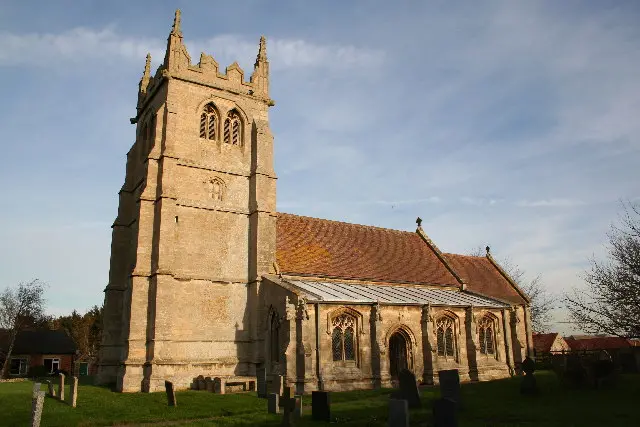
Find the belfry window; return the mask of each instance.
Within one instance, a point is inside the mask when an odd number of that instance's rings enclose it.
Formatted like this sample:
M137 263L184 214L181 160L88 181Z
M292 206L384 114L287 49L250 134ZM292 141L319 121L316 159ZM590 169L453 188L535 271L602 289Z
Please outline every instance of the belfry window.
M494 343L493 326L493 322L490 317L486 316L482 320L479 325L479 331L480 351L482 354L493 355L495 352Z
M239 115L236 110L231 110L228 114L226 120L225 118L223 133L223 139L224 143L234 145L242 145L242 123Z
M200 138L203 138L211 140L217 140L216 134L218 129L218 116L214 105L210 103L205 106L201 114L200 121Z
M455 353L454 322L450 317L444 317L437 321L437 352L439 356L447 357L449 356L453 357Z
M356 323L355 318L347 314L343 314L334 318L332 324L333 328L332 337L332 349L333 361L355 361L356 357L356 344L355 340L356 330Z

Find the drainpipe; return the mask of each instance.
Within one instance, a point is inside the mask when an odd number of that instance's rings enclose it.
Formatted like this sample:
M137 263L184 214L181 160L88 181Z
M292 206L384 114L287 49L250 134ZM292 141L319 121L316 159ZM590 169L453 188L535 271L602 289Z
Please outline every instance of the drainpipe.
M319 391L323 391L324 387L323 386L323 381L320 366L321 366L320 357L320 338L319 321L320 317L319 312L319 304L315 303L315 338L316 344L315 342L316 352L316 366L317 386Z

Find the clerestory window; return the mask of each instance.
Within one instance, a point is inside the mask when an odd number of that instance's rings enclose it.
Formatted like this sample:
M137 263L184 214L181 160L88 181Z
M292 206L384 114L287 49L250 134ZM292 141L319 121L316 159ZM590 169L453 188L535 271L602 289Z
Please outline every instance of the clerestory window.
M213 104L211 103L205 106L201 114L200 121L200 138L204 138L210 140L217 140L218 123L219 123L217 112Z
M444 317L437 321L437 350L438 356L449 357L453 357L455 353L454 322L450 317Z
M356 357L356 344L355 340L356 332L356 321L354 317L347 314L343 314L334 318L332 324L333 328L332 335L332 347L333 361L355 361Z

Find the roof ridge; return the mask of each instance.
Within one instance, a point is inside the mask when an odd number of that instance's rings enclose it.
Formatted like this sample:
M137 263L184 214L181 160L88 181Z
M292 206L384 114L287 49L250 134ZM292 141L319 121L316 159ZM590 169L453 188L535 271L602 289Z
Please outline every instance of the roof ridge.
M366 228L376 229L384 231L387 231L399 233L406 233L414 236L415 232L413 231L399 230L390 228L371 225L360 224L343 221L321 218L314 217L303 215L299 215L281 212L275 213L279 216L288 216L302 218L310 219L320 221L329 222L348 225Z
M482 255L481 256L462 254L458 254L454 253L444 252L443 255L448 256L455 256L471 258L478 259L486 259L486 256Z

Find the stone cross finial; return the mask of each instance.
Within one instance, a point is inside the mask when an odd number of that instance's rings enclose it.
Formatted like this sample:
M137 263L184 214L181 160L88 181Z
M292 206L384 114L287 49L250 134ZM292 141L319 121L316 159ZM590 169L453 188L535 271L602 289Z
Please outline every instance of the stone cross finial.
M486 254L489 255L490 253L490 247L488 246L486 246Z
M180 25L181 27L181 13L180 9L176 9L173 26L172 25L172 30L171 34L179 36L182 36L181 30Z
M421 228L422 219L419 217L417 217L416 222L419 228L420 226Z

